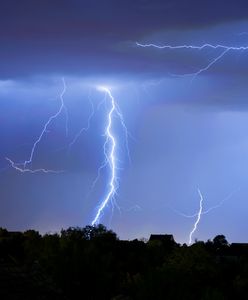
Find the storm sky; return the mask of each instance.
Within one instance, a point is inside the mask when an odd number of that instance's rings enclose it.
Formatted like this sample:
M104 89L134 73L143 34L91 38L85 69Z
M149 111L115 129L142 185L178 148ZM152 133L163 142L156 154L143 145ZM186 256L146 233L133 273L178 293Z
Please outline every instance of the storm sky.
M248 50L230 51L220 60L205 72L194 78L180 75L196 72L207 65L221 53L220 49L182 50L139 48L136 43L156 43L160 45L200 45L207 43L239 47L248 45L248 3L244 0L229 1L163 0L21 0L1 1L0 13L0 170L0 226L13 230L37 229L42 232L55 231L72 226L84 226L90 223L100 202L105 194L110 172L105 169L93 190L92 186L98 169L104 159L103 149L106 120L106 106L103 102L104 94L96 88L100 85L108 85L122 112L129 134L130 162L125 149L125 135L118 121L114 119L114 130L118 143L117 151L119 164L118 176L120 185L114 211L110 204L100 222L116 231L120 238L127 239L146 237L151 233L173 233L177 242L186 242L196 218L183 217L179 212L189 215L195 214L199 208L198 187L204 196L203 211L221 205L203 216L194 238L205 240L224 233L229 241L247 241L248 193L248 67ZM9 166L6 156L16 162L23 162L29 157L32 146L46 122L59 108L63 82L63 77L67 87L64 99L69 114L68 131L66 136L66 116L62 113L49 127L35 153L32 167L64 170L59 174L22 174ZM88 131L83 133L73 146L68 146L82 127L86 127L93 105L95 112Z

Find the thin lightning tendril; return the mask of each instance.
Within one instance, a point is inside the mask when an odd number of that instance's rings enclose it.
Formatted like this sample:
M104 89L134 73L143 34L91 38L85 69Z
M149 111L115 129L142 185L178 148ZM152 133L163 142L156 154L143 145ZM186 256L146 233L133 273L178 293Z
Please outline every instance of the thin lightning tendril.
M193 228L189 235L189 245L193 244L192 243L192 237L195 232L196 231L201 218L203 207L203 200L204 200L201 192L199 188L198 190L198 193L200 197L199 210L197 214L197 218L195 223L194 224Z
M120 109L117 103L116 105L116 111L117 115L119 118L123 129L125 134L125 142L126 150L130 164L131 162L131 158L129 148L129 144L128 139L130 135L125 124L122 113L121 114Z
M95 113L95 110L94 105L90 97L89 96L89 100L91 105L91 112L89 116L87 121L87 125L86 126L81 128L80 130L75 136L69 145L69 148L71 148L77 141L82 134L84 132L88 131L90 128L90 124L93 117Z
M41 141L44 135L48 132L48 128L51 123L64 111L65 112L66 120L66 134L68 134L68 114L67 109L64 103L64 98L63 98L66 91L66 85L65 80L66 79L62 78L63 88L62 92L61 92L59 97L60 99L60 106L58 110L55 114L51 116L45 124L39 136L32 146L31 152L29 157L28 160L24 161L24 163L17 163L13 162L10 158L6 157L6 160L10 163L11 167L18 171L22 173L28 173L26 172L32 173L36 173L40 172L47 173L60 173L63 171L58 171L50 170L42 168L33 170L34 169L28 168L28 165L32 164L35 152L38 145Z

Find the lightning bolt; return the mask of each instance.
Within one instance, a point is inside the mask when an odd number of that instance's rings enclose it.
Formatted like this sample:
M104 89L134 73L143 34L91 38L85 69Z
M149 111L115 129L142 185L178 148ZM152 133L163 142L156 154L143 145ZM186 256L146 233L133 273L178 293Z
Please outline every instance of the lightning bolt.
M64 98L63 98L67 88L64 77L62 79L63 87L62 91L59 96L60 100L60 106L57 112L50 117L43 127L41 132L40 134L34 143L31 149L30 155L28 159L22 163L16 163L12 160L6 156L6 160L10 163L11 167L18 171L22 173L36 173L40 172L47 173L60 173L63 171L57 171L41 168L33 170L32 168L28 168L29 165L32 164L36 149L44 136L48 131L49 126L62 112L63 111L65 112L66 120L66 136L68 133L68 114L67 109L64 103Z
M199 208L199 210L197 214L197 218L195 222L192 230L189 235L189 242L188 242L190 246L192 243L192 237L195 232L196 231L201 218L203 207L203 200L204 200L201 192L199 188L198 189L198 193L200 197Z
M110 201L113 204L116 193L119 186L117 175L117 162L118 160L116 156L116 150L117 142L113 132L113 117L116 116L119 120L124 130L127 139L128 133L126 125L125 125L123 117L117 104L109 88L105 87L98 87L98 90L105 93L110 102L110 108L107 114L107 124L105 130L105 140L103 148L105 159L103 163L99 168L97 177L93 184L94 187L100 175L102 169L108 166L110 171L110 178L108 184L108 191L106 195L103 199L98 208L95 216L91 223L92 226L98 225L104 210ZM128 150L129 155L129 150L127 141L126 142L126 146Z
M201 68L197 71L193 73L188 73L180 75L178 76L193 76L193 79L197 76L206 71L209 69L222 58L230 51L243 51L248 50L248 46L239 46L241 47L228 46L220 44L215 45L213 44L207 43L200 46L190 45L185 45L187 44L174 46L170 45L159 45L152 43L146 44L142 44L138 42L136 42L137 47L148 48L164 49L175 50L203 50L208 48L216 50L221 50L221 53L212 60L205 66Z

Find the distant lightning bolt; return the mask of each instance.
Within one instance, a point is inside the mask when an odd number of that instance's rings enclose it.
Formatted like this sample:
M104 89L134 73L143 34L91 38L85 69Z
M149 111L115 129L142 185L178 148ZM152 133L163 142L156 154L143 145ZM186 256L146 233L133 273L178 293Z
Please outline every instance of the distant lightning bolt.
M226 201L232 197L234 193L238 192L241 189L239 188L235 190L226 197L223 199L217 204L211 207L204 211L203 208L200 213L200 217L203 215L205 215L211 212L211 211L221 207L224 203ZM193 218L197 217L197 219L198 221L199 214L199 210L198 213L193 214L189 215L182 213L182 212L171 207L170 207L175 213L183 217L188 218ZM198 223L199 225L200 220L200 218L198 222L197 220L196 223L196 229L195 226L194 225L193 233L191 231L191 234L189 240L189 244L193 243L192 242L192 235L194 232L197 228ZM201 210L201 206L203 199L202 195L199 189L198 192L200 196L200 208Z
M40 168L41 169L31 170L33 169L26 167L30 164L32 164L35 151L38 145L41 141L44 135L47 133L49 125L64 111L66 116L66 134L68 134L68 114L67 109L64 103L64 98L63 98L66 91L66 85L65 80L66 79L62 78L63 88L59 98L60 98L60 106L58 110L55 114L51 116L45 124L39 136L32 146L31 152L29 158L23 163L16 163L11 160L11 159L6 157L6 159L14 169L22 173L30 172L31 173L43 172L46 173L58 173L62 171L56 171Z
M202 213L203 207L203 197L201 193L200 189L198 189L198 193L200 197L199 210L197 214L197 218L195 223L194 224L192 231L190 232L189 239L189 245L193 244L192 243L192 237L194 233L197 229L197 227L200 221Z
M203 72L208 70L210 68L222 58L231 50L236 51L241 51L248 50L248 46L239 46L241 47L228 46L219 44L215 45L207 43L200 46L190 45L180 45L176 46L166 45L159 45L151 43L147 44L143 44L136 42L137 47L148 48L166 49L173 50L181 50L185 49L194 50L201 50L209 48L212 49L217 50L219 49L223 51L208 64L204 67L193 73L189 73L180 75L178 76L184 76L188 75L193 77L194 78Z
M97 177L93 184L94 187L100 175L101 170L107 166L109 167L110 173L110 178L108 184L108 191L97 210L96 214L91 224L93 226L97 225L99 222L104 210L111 200L113 205L115 195L116 195L119 184L118 185L117 172L117 163L116 150L117 142L113 132L113 116L117 116L124 130L127 140L128 133L126 125L125 125L123 117L113 96L109 88L105 87L99 87L98 90L106 93L107 97L110 101L110 108L107 115L107 124L105 130L105 134L106 139L103 148L105 159L103 163L99 168ZM128 144L126 140L126 146L129 154Z

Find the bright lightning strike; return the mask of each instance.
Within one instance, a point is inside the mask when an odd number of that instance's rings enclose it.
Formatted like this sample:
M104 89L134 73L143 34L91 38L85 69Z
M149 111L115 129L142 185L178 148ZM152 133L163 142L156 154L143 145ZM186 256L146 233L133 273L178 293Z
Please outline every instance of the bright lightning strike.
M33 170L32 168L28 168L29 165L32 164L35 152L44 135L47 133L49 125L64 111L65 112L66 120L66 134L68 134L68 114L67 109L64 103L64 98L63 98L67 88L64 77L62 79L63 87L62 91L59 96L60 100L60 106L58 110L55 114L51 116L45 124L39 136L35 142L34 143L31 150L29 158L23 163L16 163L11 160L11 159L6 157L6 160L10 163L11 167L18 171L22 173L28 173L26 172L32 173L36 173L40 172L47 173L60 173L61 171L48 170L48 169L41 168Z
M216 50L222 50L222 52L212 60L205 66L201 68L197 71L193 73L189 73L181 75L182 76L190 75L194 78L203 72L208 70L210 68L222 58L230 51L243 51L248 50L248 46L239 46L241 47L228 46L220 44L215 45L207 43L200 46L190 45L185 45L187 44L174 46L170 45L159 45L152 43L147 44L143 44L136 42L137 47L148 48L166 49L173 50L182 50L186 49L191 50L203 50L208 48Z
M192 231L190 232L189 239L189 245L193 244L192 243L192 237L194 233L197 229L197 227L200 221L202 213L203 207L203 197L201 193L200 189L198 189L198 193L200 197L199 210L197 214L197 218L195 223L194 224Z
M97 212L91 224L93 226L99 224L100 219L106 206L108 205L111 200L112 204L118 188L117 171L117 163L116 150L117 142L113 132L113 118L114 116L118 117L121 124L125 132L127 138L128 133L124 122L123 117L113 96L110 89L107 87L101 86L97 88L100 92L103 92L108 96L105 98L110 100L110 108L107 115L107 124L105 130L105 134L106 139L103 147L103 151L105 156L105 160L98 170L98 174L97 178L94 182L94 186L98 178L99 178L101 170L107 166L108 166L111 174L108 184L108 191L97 210ZM128 145L126 142L127 147L128 149Z

